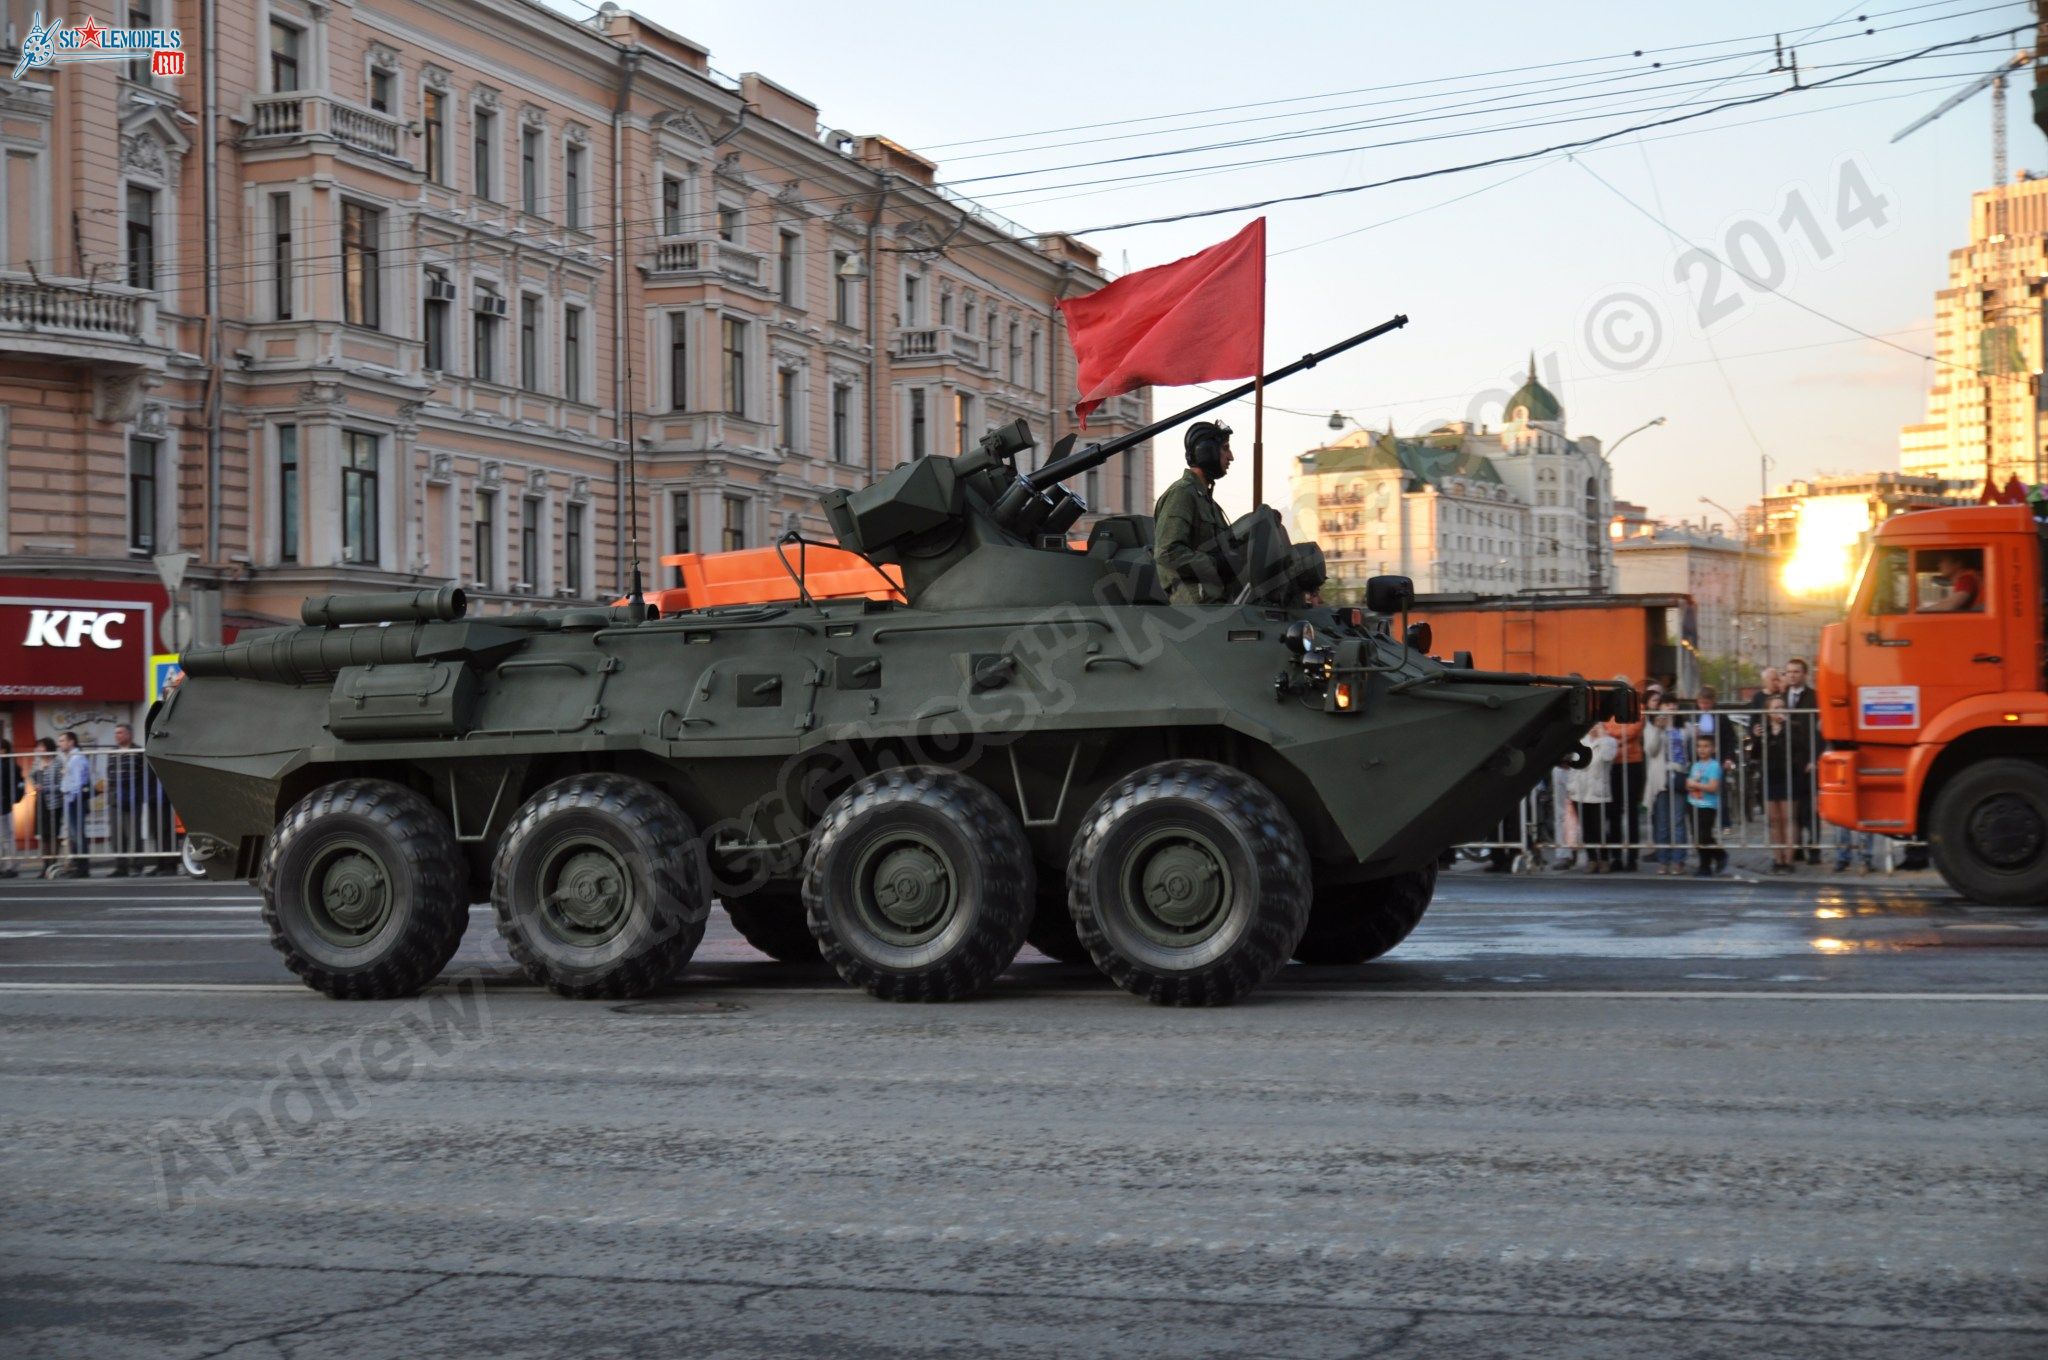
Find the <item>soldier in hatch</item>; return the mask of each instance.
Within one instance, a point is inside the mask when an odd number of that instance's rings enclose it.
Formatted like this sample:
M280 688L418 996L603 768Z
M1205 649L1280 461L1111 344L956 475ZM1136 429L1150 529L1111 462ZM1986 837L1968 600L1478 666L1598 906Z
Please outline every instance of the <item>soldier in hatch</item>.
M1236 570L1227 551L1228 525L1213 496L1214 482L1227 472L1233 460L1228 424L1201 420L1188 428L1184 443L1188 471L1161 495L1155 507L1154 557L1161 585L1174 605L1227 602L1237 590Z

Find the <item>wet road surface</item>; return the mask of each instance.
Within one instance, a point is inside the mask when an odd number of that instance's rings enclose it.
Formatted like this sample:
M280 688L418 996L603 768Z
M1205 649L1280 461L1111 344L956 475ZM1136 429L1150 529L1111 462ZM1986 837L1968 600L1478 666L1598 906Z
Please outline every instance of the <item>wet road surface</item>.
M890 1006L847 991L829 973L762 962L718 917L684 983L662 998L620 1005L563 1002L519 983L481 912L452 971L464 980L413 1003L333 1004L295 985L268 948L247 891L165 880L0 885L0 1351L20 1355L169 1356L563 1355L2038 1356L2048 1352L2048 971L2048 913L1972 908L1927 879L1814 876L1756 883L1458 873L1400 951L1363 969L1295 969L1247 1004L1214 1012L1161 1011L1130 1000L1084 969L1024 956L989 998L949 1007Z

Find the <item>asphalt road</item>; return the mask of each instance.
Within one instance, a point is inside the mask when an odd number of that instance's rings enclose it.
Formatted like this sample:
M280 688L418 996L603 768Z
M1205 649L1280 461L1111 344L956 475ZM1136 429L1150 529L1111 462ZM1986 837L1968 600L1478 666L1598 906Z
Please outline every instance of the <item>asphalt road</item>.
M696 964L672 994L634 1004L567 1003L518 983L481 912L446 985L420 1002L338 1004L296 987L269 951L248 892L166 880L0 884L0 1355L105 1357L485 1355L1407 1357L2041 1356L2048 1353L2047 914L1971 908L1926 881L1827 877L1752 883L1459 875L1403 949L1359 970L1293 970L1246 1005L1203 1013L1151 1009L1079 969L1025 956L988 998L948 1007L890 1006L844 990L830 974L762 962L716 918Z

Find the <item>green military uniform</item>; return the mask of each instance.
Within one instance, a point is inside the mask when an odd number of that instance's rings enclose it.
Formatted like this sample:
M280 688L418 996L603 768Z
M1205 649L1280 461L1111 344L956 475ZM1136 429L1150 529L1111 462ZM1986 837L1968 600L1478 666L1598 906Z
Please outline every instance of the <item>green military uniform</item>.
M1161 585L1174 605L1225 602L1233 595L1233 573L1225 553L1229 526L1215 503L1212 487L1191 467L1161 494L1155 507L1154 557Z

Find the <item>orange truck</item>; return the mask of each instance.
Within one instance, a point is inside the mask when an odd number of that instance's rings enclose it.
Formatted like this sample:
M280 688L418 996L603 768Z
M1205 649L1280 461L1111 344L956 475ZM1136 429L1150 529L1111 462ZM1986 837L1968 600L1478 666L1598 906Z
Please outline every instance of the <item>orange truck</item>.
M1417 597L1413 614L1431 625L1430 651L1441 658L1468 652L1476 668L1545 674L1577 673L1598 680L1624 675L1639 683L1649 676L1675 675L1681 693L1692 694L1697 679L1694 652L1682 643L1692 599L1684 595L1658 594L1489 598L1469 595L1448 594Z
M1849 597L1845 621L1823 630L1816 687L1827 750L1820 758L1818 805L1822 819L1839 827L1927 841L1935 865L1952 888L1973 900L1998 905L2048 904L2048 693L2044 684L2044 559L2048 559L2048 534L2025 505L1921 509L1882 523Z

